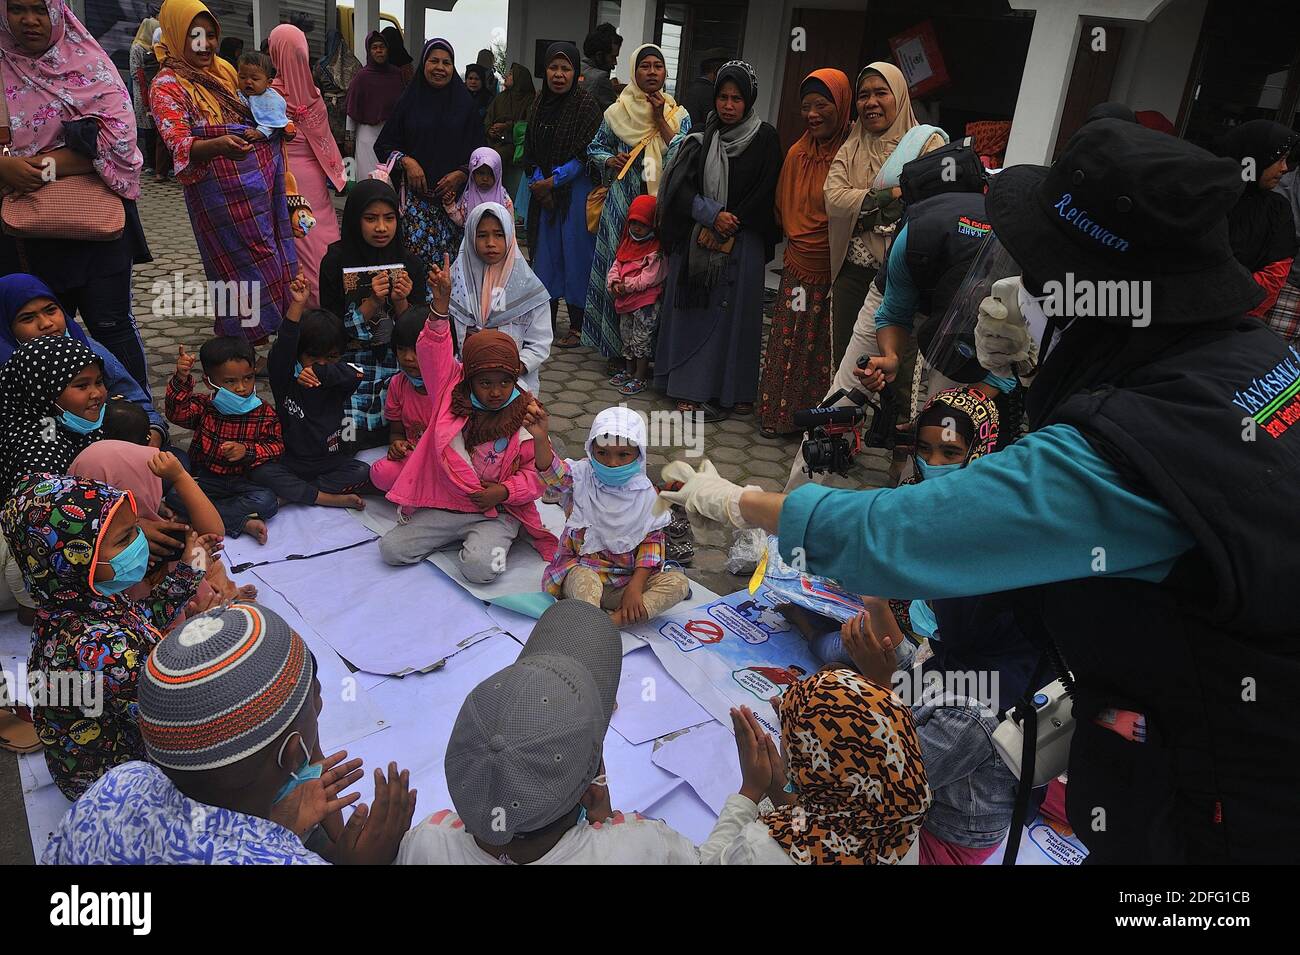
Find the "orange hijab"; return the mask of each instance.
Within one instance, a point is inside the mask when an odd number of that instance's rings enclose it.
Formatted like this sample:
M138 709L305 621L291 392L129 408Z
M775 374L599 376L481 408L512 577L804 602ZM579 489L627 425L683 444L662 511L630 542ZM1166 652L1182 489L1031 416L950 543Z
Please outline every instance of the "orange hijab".
M783 263L795 276L805 281L826 284L830 282L831 269L828 218L824 201L823 188L831 163L848 134L852 88L848 78L841 70L827 68L814 71L805 79L818 79L830 90L837 113L835 134L819 144L807 130L787 153L776 188L776 210L787 240Z

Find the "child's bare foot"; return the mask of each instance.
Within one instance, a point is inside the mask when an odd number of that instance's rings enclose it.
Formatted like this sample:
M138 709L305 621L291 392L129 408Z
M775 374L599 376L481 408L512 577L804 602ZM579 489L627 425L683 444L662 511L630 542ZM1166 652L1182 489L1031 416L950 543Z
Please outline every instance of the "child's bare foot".
M317 505L361 510L365 508L365 501L357 494L333 494L319 491L316 501Z
M248 533L255 537L260 545L266 545L268 537L268 530L265 521L259 518L250 518L245 523L244 530Z

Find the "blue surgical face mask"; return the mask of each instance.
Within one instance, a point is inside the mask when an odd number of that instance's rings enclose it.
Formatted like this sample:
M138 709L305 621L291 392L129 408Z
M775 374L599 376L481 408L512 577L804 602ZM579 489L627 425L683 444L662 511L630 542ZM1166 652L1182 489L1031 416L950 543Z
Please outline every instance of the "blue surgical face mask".
M304 369L304 367L301 362L296 362L294 370L294 377L295 379L301 375Z
M85 435L102 428L106 406L101 404L97 418L92 421L61 409L60 422L69 430L77 434Z
M296 738L303 755L303 762L297 770L292 772L290 777L278 790L273 801L278 803L299 786L307 782L321 777L324 767L320 764L312 764L309 753L300 734L294 733L284 741L277 756L277 764L283 768L282 761L284 751L290 739Z
M641 462L639 458L622 466L614 467L608 466L592 458L591 463L594 475L600 483L610 486L617 487L625 485L641 472Z
M142 530L137 527L135 536L125 548L106 562L113 568L114 576L111 580L95 581L95 589L104 594L113 595L120 593L143 580L149 562L149 549L147 539Z
M964 462L959 462L943 465L932 465L919 455L915 455L914 461L923 480L928 480L940 477L961 468Z
M507 400L498 409L490 409L481 403L471 389L471 402L473 407L479 410L490 411L499 411L506 407L519 397L521 393L516 386Z
M256 392L252 392L246 397L241 397L225 388L215 386L209 379L207 384L216 389L211 402L222 415L235 416L246 414L256 409L262 403Z
M928 637L934 637L938 629L937 620L932 609L925 600L913 600L909 605L909 619L912 630L920 636Z
M425 386L423 377L412 375L407 372L402 372L412 384L418 388L423 389ZM471 395L472 404L474 400Z

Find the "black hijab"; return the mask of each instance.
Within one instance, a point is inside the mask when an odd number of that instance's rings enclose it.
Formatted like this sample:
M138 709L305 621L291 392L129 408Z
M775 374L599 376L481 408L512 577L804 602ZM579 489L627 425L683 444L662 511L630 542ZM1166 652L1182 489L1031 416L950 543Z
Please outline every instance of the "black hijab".
M1260 187L1256 178L1248 181L1240 200L1228 215L1229 238L1235 258L1251 272L1255 272L1275 262L1294 257L1300 244L1296 238L1296 228L1288 202L1281 194ZM1218 152L1240 162L1253 161L1255 177L1295 149L1300 136L1282 124L1262 119L1239 124L1220 139Z
M395 234L391 242L383 248L376 248L365 241L361 229L361 219L366 210L375 202L386 202L395 212L400 210L398 197L392 186L380 180L367 178L356 182L348 194L342 218L341 238L329 246L320 266L320 300L322 308L342 318L347 317L343 281L343 268L383 265L401 261L412 280L413 288L408 300L411 305L424 301L426 288L424 263L407 251L402 220L399 214Z
M469 91L474 100L483 116L484 116L494 97L490 82L490 75L487 69L476 63L466 66L466 78L471 74L477 75L480 80L480 88L478 92Z
M411 63L414 59L404 46L400 32L396 27L390 26L379 32L389 48L389 63L399 68Z
M478 105L454 66L454 50L446 40L435 38L426 43L415 75L397 103L392 116L385 125L376 142L375 153L380 162L386 161L394 150L413 157L425 172L427 188L431 189L443 176L467 164L472 150L485 144L485 133ZM425 77L424 66L434 49L443 50L452 58L453 69L449 84L436 90Z

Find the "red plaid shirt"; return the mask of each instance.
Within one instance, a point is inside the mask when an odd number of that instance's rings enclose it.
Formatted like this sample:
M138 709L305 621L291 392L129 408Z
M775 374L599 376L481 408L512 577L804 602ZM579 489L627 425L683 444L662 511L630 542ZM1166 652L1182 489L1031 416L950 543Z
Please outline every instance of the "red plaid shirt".
M216 475L244 475L250 469L280 457L284 450L279 420L273 408L264 402L247 414L236 416L221 415L212 405L211 395L194 393L192 375L180 380L174 375L168 380L165 403L166 418L170 421L193 432L189 453L193 467L205 469ZM244 443L247 450L244 458L233 462L223 459L218 453L219 445L228 441Z

